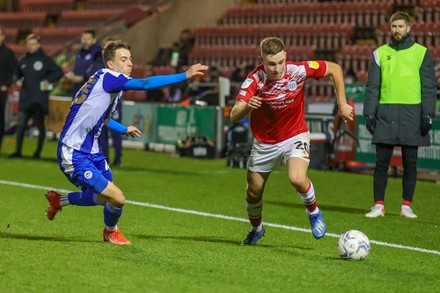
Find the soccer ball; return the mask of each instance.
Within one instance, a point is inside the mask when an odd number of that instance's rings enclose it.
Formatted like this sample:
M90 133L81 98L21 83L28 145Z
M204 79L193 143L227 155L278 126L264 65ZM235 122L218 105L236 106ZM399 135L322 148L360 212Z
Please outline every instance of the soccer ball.
M368 238L365 234L360 231L356 230L349 230L341 235L338 241L338 245L337 249L339 254L342 259L357 260L363 260L368 256L370 248L370 243Z

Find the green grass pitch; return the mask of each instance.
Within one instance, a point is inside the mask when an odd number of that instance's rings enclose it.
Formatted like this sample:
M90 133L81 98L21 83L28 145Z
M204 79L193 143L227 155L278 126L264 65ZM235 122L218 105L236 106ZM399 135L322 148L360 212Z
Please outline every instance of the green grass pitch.
M239 245L249 230L244 206L245 170L227 168L224 160L201 160L175 157L165 154L128 150L123 151L123 168L113 169L114 181L123 191L128 201L119 224L120 229L134 245L127 247L113 246L102 241L103 218L102 207L65 207L52 222L47 220L45 213L47 202L44 195L46 188L51 187L61 190L77 190L58 169L55 158L56 142L47 142L41 160L6 158L6 154L13 152L13 145L4 144L3 155L0 159L0 194L2 205L0 209L0 292L440 292L440 185L433 183L418 181L413 206L418 219L407 219L399 216L401 201L401 179L389 178L386 202L387 215L383 218L368 219L363 216L372 205L372 176L335 172L310 170L309 175L314 184L318 202L328 225L328 236L316 241L309 231L309 225L302 202L288 182L285 168L281 167L271 175L265 191L263 217L266 224L266 236L254 247L243 247ZM372 242L370 254L365 261L344 261L339 258L336 248L338 235L351 228L363 231ZM26 140L24 154L30 156L35 148L35 141Z

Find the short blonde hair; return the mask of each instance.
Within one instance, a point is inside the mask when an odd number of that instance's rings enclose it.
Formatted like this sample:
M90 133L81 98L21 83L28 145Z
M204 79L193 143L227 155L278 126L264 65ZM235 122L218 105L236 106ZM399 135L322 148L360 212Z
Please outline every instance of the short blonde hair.
M285 47L284 43L280 38L274 37L270 37L263 39L261 43L260 44L260 48L262 56L273 55L275 55L282 51L285 51Z

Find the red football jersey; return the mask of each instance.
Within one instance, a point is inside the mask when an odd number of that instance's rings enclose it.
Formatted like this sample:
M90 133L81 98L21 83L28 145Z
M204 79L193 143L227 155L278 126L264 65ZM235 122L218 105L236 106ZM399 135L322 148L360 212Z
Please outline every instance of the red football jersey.
M324 77L327 71L327 62L320 60L316 61L292 62L287 61L284 76L277 80L270 80L265 72L263 64L260 65L251 72L243 83L236 99L248 103L252 96L258 96L262 98L262 103L261 107L252 111L250 115L250 125L255 139L262 143L273 144L281 142L294 136L309 131L305 121L304 104L304 85L307 78L310 77L317 79Z

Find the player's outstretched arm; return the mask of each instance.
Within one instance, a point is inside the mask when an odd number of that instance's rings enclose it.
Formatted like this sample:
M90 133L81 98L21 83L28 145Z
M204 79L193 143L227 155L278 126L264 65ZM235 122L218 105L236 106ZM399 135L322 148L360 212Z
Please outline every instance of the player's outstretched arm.
M128 80L124 86L124 90L147 90L166 86L184 81L197 75L203 75L205 70L207 70L208 66L199 63L192 66L185 72L175 74L154 76L142 79L132 79Z
M347 120L352 121L354 118L354 114L353 107L347 103L345 92L345 88L344 77L342 72L342 68L338 64L331 62L327 61L328 67L327 74L325 75L330 75L332 78L336 93L337 99L338 108L338 112L345 122L347 122Z
M204 75L204 70L205 72L208 68L208 66L198 63L193 65L185 72L187 80L197 75L202 76Z

